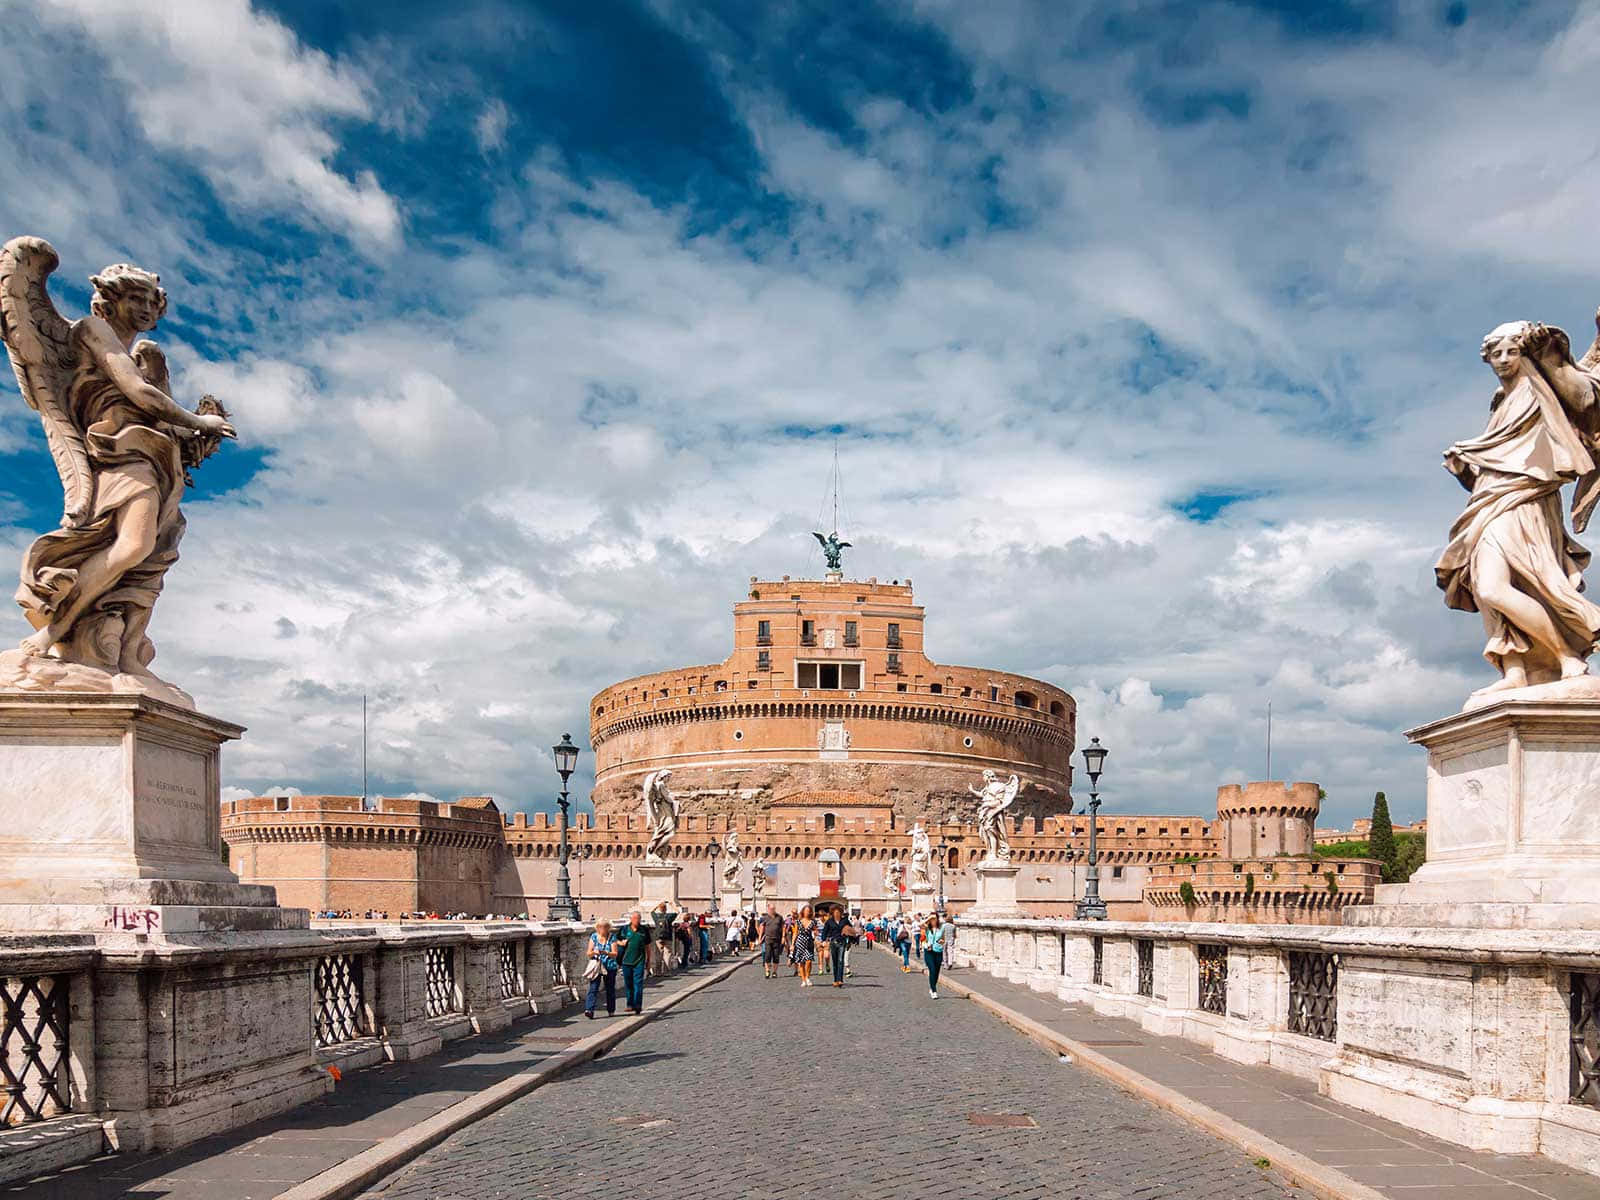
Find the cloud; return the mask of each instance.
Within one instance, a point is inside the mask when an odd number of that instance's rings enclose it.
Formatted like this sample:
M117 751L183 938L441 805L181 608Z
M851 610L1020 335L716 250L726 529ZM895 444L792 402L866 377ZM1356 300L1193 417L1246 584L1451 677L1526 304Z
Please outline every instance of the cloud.
M676 65L683 141L525 86L563 70L570 40L470 50L448 15L327 46L256 9L221 7L215 54L174 12L81 4L65 9L86 45L58 45L57 70L90 79L103 61L132 111L130 150L92 139L7 121L0 142L36 183L0 194L7 227L31 230L60 206L69 256L114 254L128 237L171 284L176 317L165 330L185 399L212 390L233 410L242 439L198 471L186 538L155 617L156 667L250 730L224 757L230 787L359 791L364 750L373 793L500 794L510 807L548 807L558 782L545 746L582 727L590 694L636 672L724 658L747 578L820 570L809 534L838 435L850 512L850 574L915 580L935 658L1040 675L1079 698L1079 731L1111 747L1104 795L1111 810L1208 814L1218 784L1264 774L1266 704L1274 706L1273 772L1327 786L1326 821L1348 821L1384 788L1401 816L1420 816L1424 770L1402 729L1451 710L1487 676L1476 621L1443 609L1429 569L1462 494L1437 466L1441 447L1480 430L1491 386L1476 341L1497 320L1526 315L1579 328L1593 305L1575 216L1600 201L1586 166L1534 176L1534 163L1577 138L1593 25L1553 8L1509 51L1489 22L1446 32L1417 16L1329 39L1269 14L1211 4L1156 22L1004 2L921 6L864 38L820 39L802 81L780 66L800 18L776 7L716 19L700 6L656 5L631 36ZM417 113L403 78L363 69L381 49L406 63L443 44L454 89ZM0 448L20 495L50 522L59 499L35 435L13 432ZM629 112L662 95L593 52L584 67ZM1529 68L1517 93L1482 88L1491 50ZM34 80L0 78L10 113L38 104ZM213 182L224 213L179 188L183 168ZM1479 129L1495 131L1506 178L1483 166ZM112 52L124 42L171 69L139 72ZM361 138L378 113L404 111L400 134ZM350 259L340 239L400 252ZM184 130L181 100L217 108ZM123 212L131 231L108 237L105 214Z
M290 212L367 243L389 248L398 242L402 221L399 207L369 168L344 173L331 166L340 146L330 127L337 122L372 120L374 107L369 85L359 74L302 43L281 23L253 10L247 0L177 0L153 6L126 0L49 0L38 12L47 20L77 27L97 46L104 67L121 85L143 135L154 145L192 162L229 203L247 212Z

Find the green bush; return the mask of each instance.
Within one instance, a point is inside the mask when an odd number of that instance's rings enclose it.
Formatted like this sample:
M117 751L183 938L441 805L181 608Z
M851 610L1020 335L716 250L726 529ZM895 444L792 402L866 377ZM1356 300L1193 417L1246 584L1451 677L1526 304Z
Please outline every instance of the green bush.
M1180 884L1179 892L1181 901L1188 907L1193 907L1197 902L1195 890L1190 882L1185 881Z
M1396 862L1397 850L1394 831L1385 793L1380 791L1375 794L1372 812L1372 828L1369 836L1370 856L1382 863L1382 873L1385 881L1391 881Z
M1247 900L1254 894L1255 888L1255 877L1253 873L1246 872L1245 876L1244 895Z

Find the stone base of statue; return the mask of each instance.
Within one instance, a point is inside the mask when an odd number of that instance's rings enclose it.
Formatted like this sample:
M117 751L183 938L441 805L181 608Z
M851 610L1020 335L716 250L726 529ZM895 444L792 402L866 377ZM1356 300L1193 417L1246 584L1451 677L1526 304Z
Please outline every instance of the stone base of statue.
M721 892L720 899L720 911L724 916L744 911L744 899L742 890L736 889L729 889Z
M902 894L897 891L886 895L884 899L884 914L889 915L898 915L903 912L904 902Z
M1504 693L1466 711L1409 731L1407 737L1428 749L1427 860L1408 883L1378 887L1373 905L1346 908L1345 924L1367 926L1510 928L1600 928L1600 679L1586 677Z
M985 859L975 864L973 868L977 881L975 905L965 914L986 917L1015 917L1025 915L1017 902L1017 878L1020 868L1004 862Z
M668 862L645 862L635 867L639 880L639 901L641 909L647 913L659 903L665 900L669 911L679 912L679 879L683 869L680 865Z
M221 858L219 748L243 732L240 727L137 693L0 693L0 930L98 931L139 934L308 927L307 910L278 908L274 888L241 884Z
M921 885L913 883L910 888L912 904L911 909L913 917L917 919L923 918L935 911L936 905L934 887L930 884Z

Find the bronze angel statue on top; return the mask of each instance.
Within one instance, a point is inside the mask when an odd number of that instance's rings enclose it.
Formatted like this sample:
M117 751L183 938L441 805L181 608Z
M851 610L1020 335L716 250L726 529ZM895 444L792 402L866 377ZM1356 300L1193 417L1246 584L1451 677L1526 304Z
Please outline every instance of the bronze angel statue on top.
M149 672L155 649L145 633L166 572L175 561L185 523L179 505L190 471L235 434L220 403L207 395L193 412L173 401L165 356L155 344L138 336L154 329L167 307L158 276L123 262L94 275L91 315L70 323L55 310L46 283L60 261L55 249L43 239L19 236L0 247L0 331L25 401L38 414L64 487L64 511L59 528L37 538L24 555L16 599L36 632L0 658L0 688L148 692L186 704L189 698Z
M851 548L851 543L840 540L836 531L825 536L822 532L814 532L813 536L817 539L824 553L827 567L830 571L838 571L842 569L842 553L844 549Z

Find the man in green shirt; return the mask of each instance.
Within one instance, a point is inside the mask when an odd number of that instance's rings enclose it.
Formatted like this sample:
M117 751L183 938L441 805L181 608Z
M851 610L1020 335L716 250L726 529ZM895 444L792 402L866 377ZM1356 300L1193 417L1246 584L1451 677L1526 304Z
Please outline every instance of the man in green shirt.
M648 959L648 948L652 941L652 930L643 924L638 909L629 913L629 924L620 934L620 951L618 958L624 978L625 1004L630 1012L637 1014L642 1011L645 976Z

